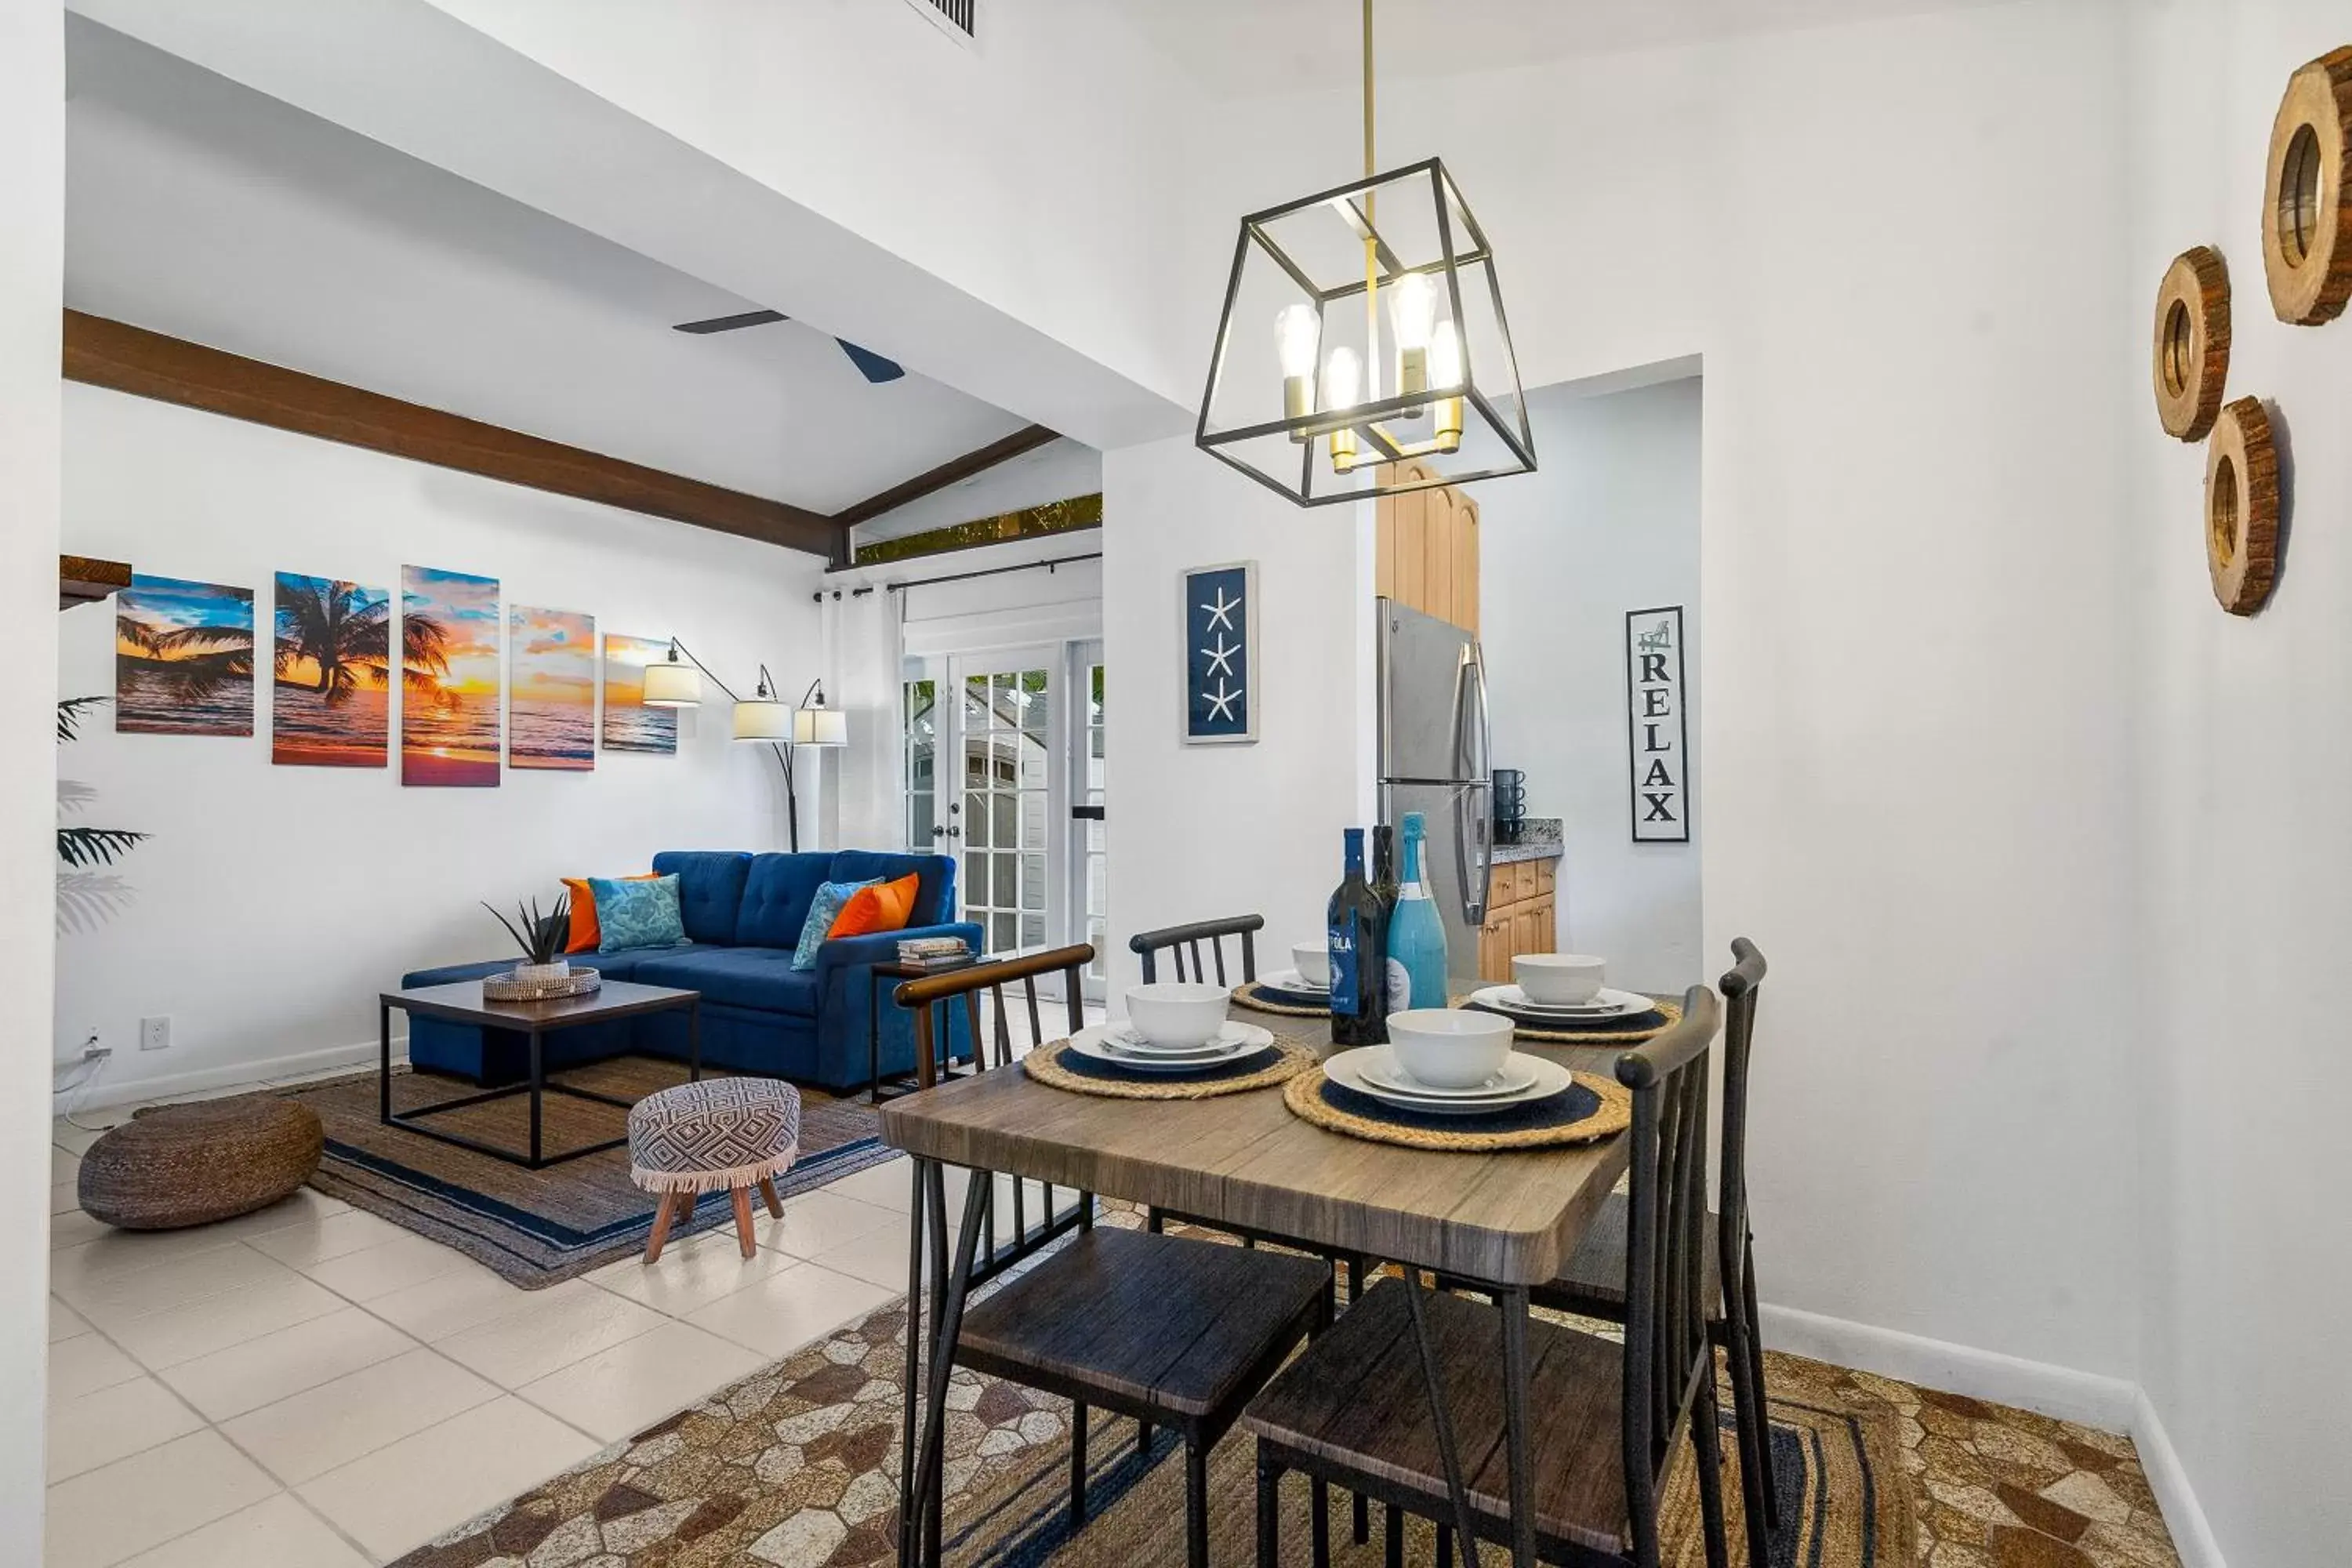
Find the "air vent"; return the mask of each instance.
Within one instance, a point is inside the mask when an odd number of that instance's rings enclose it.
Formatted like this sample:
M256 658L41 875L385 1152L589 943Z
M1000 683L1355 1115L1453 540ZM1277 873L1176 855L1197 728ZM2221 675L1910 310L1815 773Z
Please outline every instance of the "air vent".
M976 41L976 13L979 0L906 0L908 4L946 34L969 47Z

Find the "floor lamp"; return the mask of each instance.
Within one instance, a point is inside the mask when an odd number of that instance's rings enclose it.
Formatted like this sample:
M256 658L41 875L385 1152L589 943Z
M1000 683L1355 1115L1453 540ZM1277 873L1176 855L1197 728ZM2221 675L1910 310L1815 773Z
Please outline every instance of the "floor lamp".
M706 675L733 703L732 737L736 742L769 744L782 765L787 794L789 844L793 853L799 850L793 753L801 746L840 747L846 745L845 713L827 708L820 679L812 681L798 704L788 705L777 697L764 663L759 667L757 689L751 698L740 697L674 637L665 659L646 666L642 701L646 707L698 708L701 701L701 678Z

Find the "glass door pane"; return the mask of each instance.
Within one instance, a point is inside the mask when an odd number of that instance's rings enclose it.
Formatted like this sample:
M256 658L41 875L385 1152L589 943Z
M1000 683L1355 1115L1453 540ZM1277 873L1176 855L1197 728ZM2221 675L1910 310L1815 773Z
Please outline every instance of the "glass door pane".
M940 847L945 837L944 813L939 811L937 769L941 716L937 711L940 681L919 661L911 661L908 678L902 684L904 771L906 792L903 826L904 847L910 852L928 852Z
M950 803L948 838L961 841L963 917L982 925L989 952L1002 955L1050 946L1050 860L1055 858L1049 840L1054 774L1051 754L1055 686L1049 660L1031 655L953 658L954 690L958 693L956 750L961 760L960 797Z
M1073 806L1070 826L1070 859L1076 872L1072 900L1076 929L1071 938L1092 943L1096 955L1085 975L1085 988L1088 1000L1103 1000L1108 967L1108 881L1105 807L1105 670L1100 642L1074 643L1070 648L1071 684L1078 698L1074 703L1069 785Z

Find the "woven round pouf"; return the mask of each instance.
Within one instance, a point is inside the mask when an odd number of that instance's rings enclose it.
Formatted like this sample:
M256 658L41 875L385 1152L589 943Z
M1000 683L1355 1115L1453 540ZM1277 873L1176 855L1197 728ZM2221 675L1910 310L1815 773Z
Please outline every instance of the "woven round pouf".
M749 1194L757 1186L772 1215L782 1217L772 1179L795 1162L802 1106L798 1090L790 1084L754 1077L705 1079L660 1090L635 1103L627 1120L632 1179L643 1189L661 1194L649 1236L646 1263L657 1261L673 1223L690 1216L699 1194L726 1191L731 1194L742 1257L754 1255Z
M320 1163L324 1141L322 1124L314 1110L293 1100L246 1099L156 1108L104 1134L83 1155L77 1185L81 1207L94 1217L121 1229L150 1230L183 1228L235 1217L276 1203L303 1185Z

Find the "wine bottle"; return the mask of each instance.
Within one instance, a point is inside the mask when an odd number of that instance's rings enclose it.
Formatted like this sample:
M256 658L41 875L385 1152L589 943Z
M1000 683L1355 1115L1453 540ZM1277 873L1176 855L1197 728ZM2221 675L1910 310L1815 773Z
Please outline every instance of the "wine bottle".
M1449 1003L1445 931L1427 879L1423 861L1424 826L1421 813L1408 813L1402 821L1403 863L1397 901L1388 931L1389 951L1408 974L1409 1005L1417 1008L1444 1008Z
M1345 830L1345 874L1327 906L1327 932L1330 953L1332 1044L1343 1048L1385 1042L1387 944L1381 901L1365 878L1364 833L1360 827Z
M1384 822L1372 828L1371 889L1381 904L1382 931L1387 931L1392 920L1400 891L1396 874L1395 829ZM1411 1006L1409 974L1397 958L1391 942L1387 959L1387 1012L1393 1013Z

